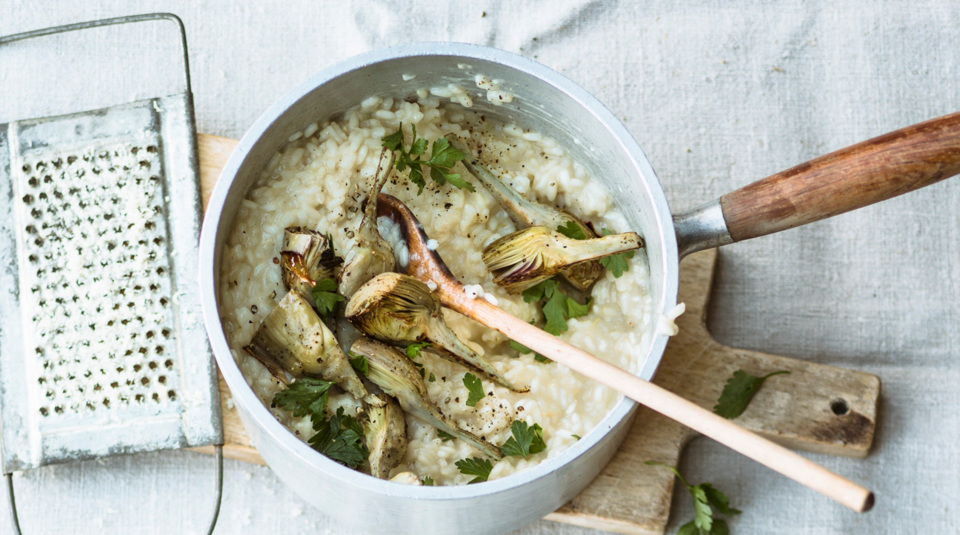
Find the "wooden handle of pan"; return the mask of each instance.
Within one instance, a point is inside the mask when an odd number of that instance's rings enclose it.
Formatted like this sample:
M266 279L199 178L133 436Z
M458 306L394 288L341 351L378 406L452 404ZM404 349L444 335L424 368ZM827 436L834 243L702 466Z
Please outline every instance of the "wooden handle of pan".
M581 350L505 312L481 299L470 299L461 291L443 295L444 304L504 334L510 338L598 382L623 393L628 397L824 495L857 512L866 512L873 506L874 496L871 491L785 448L755 434L671 392Z
M960 112L901 129L820 157L763 179L721 197L720 202L732 241L740 241L788 229L872 204L928 185L960 173Z

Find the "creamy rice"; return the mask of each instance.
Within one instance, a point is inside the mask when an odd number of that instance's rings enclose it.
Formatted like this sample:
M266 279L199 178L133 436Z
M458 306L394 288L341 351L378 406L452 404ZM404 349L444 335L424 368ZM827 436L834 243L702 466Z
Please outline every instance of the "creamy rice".
M361 216L359 204L373 183L383 136L395 132L402 121L409 142L409 127L415 124L418 136L432 141L450 132L470 139L470 147L482 147L484 162L524 196L563 207L597 226L617 231L630 230L607 191L551 139L513 124L496 125L462 107L470 102L464 91L446 87L429 94L421 90L418 102L369 97L337 121L312 125L290 137L291 141L273 157L241 205L223 253L220 292L222 321L234 356L249 384L268 408L281 386L259 362L242 351L261 322L286 292L277 260L284 227L305 226L332 235L339 255L349 254ZM426 383L431 398L445 415L498 447L510 437L510 423L516 418L542 427L547 450L526 458L506 457L495 464L491 479L503 477L557 455L591 431L619 400L619 393L590 381L559 364L535 362L532 354L518 356L504 336L448 309L444 315L454 331L515 384L531 386L529 393L517 394L486 380L482 386L490 394L471 408L464 403L469 393L461 381L467 369L425 352L417 360L436 381ZM403 173L395 173L384 190L406 203L417 216L452 272L478 296L527 321L539 319L539 308L493 284L480 256L484 247L497 238L516 229L507 214L479 183L474 193L430 182L420 196ZM560 336L572 344L636 373L656 326L648 296L649 271L642 250L630 261L630 270L616 280L608 271L593 288L590 314L568 321L569 331ZM460 440L441 441L434 428L407 417L408 451L395 473L409 470L438 484L465 484L473 477L460 474L454 462L481 454ZM270 409L280 421L305 440L313 434L308 418L294 419L286 411ZM331 397L331 405L352 405L345 395ZM465 178L474 182L468 172L457 166Z

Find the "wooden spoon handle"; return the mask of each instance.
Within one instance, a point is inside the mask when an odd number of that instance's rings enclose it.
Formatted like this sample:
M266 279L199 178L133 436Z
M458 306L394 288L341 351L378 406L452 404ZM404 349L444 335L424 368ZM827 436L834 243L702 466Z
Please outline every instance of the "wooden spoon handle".
M814 490L858 512L870 510L874 502L873 492L787 449L757 435L683 398L579 349L505 312L483 300L446 295L445 304L491 328L498 330L511 339L596 381L623 393L628 397Z
M820 157L763 179L721 197L720 202L732 241L740 241L788 229L872 204L925 186L960 173L960 112L901 129Z

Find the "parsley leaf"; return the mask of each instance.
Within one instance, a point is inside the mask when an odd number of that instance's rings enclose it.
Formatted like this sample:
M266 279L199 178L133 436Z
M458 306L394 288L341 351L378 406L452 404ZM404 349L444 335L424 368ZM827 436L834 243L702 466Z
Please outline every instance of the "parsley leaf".
M344 416L342 407L328 420L325 416L325 410L328 400L328 392L333 383L319 379L303 377L298 379L284 390L276 394L273 401L275 406L292 412L295 417L309 416L314 430L319 431L307 441L315 450L340 463L353 468L359 466L367 457L369 453L365 444L362 426L351 415Z
M405 348L405 353L411 360L413 364L418 370L422 378L426 378L425 370L422 363L417 362L414 359L420 356L421 350L432 346L431 342L413 342Z
M459 161L465 159L465 154L450 145L450 141L442 136L433 142L429 159L423 160L429 143L426 139L417 137L415 125L411 127L412 139L409 150L404 150L403 140L402 123L397 131L382 138L382 146L397 153L395 166L398 171L403 171L409 168L408 179L418 187L418 195L421 194L426 184L424 177L423 165L430 169L429 174L432 180L441 186L448 183L455 187L472 191L476 191L473 185L462 178L459 173L454 173L450 170Z
M477 476L467 483L470 484L487 481L494 465L489 460L476 457L459 460L455 464L460 472L466 475L472 475Z
M469 391L469 395L465 405L473 407L477 404L477 402L485 397L481 380L469 372L463 377L463 383Z
M310 416L314 428L317 429L325 420L325 410L328 399L328 390L334 383L318 379L306 377L301 377L281 391L276 394L273 400L273 405L284 410L292 411L294 417Z
M325 319L331 313L335 310L336 304L346 299L337 293L337 282L330 278L325 278L316 282L311 293L320 316Z
M342 406L318 431L308 442L315 450L340 463L351 468L356 468L368 457L369 452L365 443L362 425L353 417L345 414Z
M415 342L408 345L405 349L405 353L409 358L413 359L419 356L422 350L432 347L432 344L429 342Z
M356 355L352 353L349 353L349 361L352 367L358 372L365 376L369 376L369 363L364 355Z
M587 239L587 237L579 225L578 225L572 220L568 220L565 225L558 226L557 231L567 237L572 239L581 240Z
M435 375L431 372L428 379L428 382L435 382Z
M709 483L702 483L698 485L690 485L682 476L676 468L665 464L653 461L646 461L646 465L666 467L671 470L693 497L695 516L694 520L682 526L678 531L678 535L728 535L729 528L724 519L714 517L714 507L719 513L729 516L740 514L740 511L729 506L729 498Z
M525 422L518 420L514 420L511 425L511 431L512 435L501 447L501 451L504 456L509 456L514 455L526 458L529 454L535 454L543 451L547 448L543 439L541 427L537 424L530 426Z
M629 270L629 264L628 260L632 259L635 255L635 251L629 251L600 258L599 261L603 267L610 271L616 279L621 277L623 273ZM601 233L604 237L614 233L603 227Z
M422 482L424 486L434 486L434 481L431 476L427 476L423 477Z
M629 265L628 260L632 259L634 255L634 251L628 251L626 252L607 256L599 259L600 264L617 278L621 277L623 273L629 270ZM573 239L582 240L589 239L582 230L574 221L570 220L564 225L558 227L557 231L566 236ZM604 227L601 231L603 237L614 233Z
M522 354L529 354L534 352L531 349L511 339L509 344L511 348L517 351ZM544 356L538 353L534 353L534 359L538 362L547 363L552 361Z
M523 291L522 295L525 302L532 303L547 299L541 309L545 318L544 330L553 335L558 335L568 330L567 319L581 317L589 312L590 299L583 305L565 295L559 288L559 284L551 279L547 279L528 289Z
M382 147L386 148L392 151L402 151L403 139L404 141L402 129L397 129L399 130L382 138Z
M728 419L733 419L741 415L766 379L774 375L789 374L789 371L783 370L774 372L761 377L754 376L738 369L726 383L720 397L713 409L714 413Z
M437 434L440 439L444 442L451 440L455 438L454 436L442 430L437 430Z

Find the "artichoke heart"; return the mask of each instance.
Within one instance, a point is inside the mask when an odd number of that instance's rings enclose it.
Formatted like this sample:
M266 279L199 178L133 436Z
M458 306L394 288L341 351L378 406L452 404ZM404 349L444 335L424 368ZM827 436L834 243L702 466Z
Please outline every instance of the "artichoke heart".
M312 290L317 281L334 277L336 269L343 261L335 255L332 242L328 237L318 232L303 227L290 227L285 230L281 250L282 279L288 289L297 291L311 306L315 306Z
M525 198L473 158L471 153L456 136L448 133L447 138L453 147L467 155L462 162L466 168L504 208L516 224L521 227L542 226L551 229L566 227L572 222L580 231L586 240L599 237L591 227L569 212L555 207L538 203ZM561 275L579 290L586 290L602 276L604 268L599 262L594 260L575 264L560 271Z
M606 256L633 250L643 246L643 240L637 233L630 232L583 240L569 238L546 227L534 226L503 236L486 247L482 256L484 262L494 277L493 281L513 293L518 293L568 268Z
M379 406L369 405L366 412L366 421L363 426L367 447L369 451L368 464L368 474L381 479L388 479L391 470L398 466L406 452L407 444L405 419L402 408L395 399L384 394L375 395L383 405Z
M392 248L380 234L377 225L377 216L376 211L377 197L387 181L394 165L396 154L388 149L382 150L372 189L360 205L364 215L356 232L356 242L353 249L348 254L347 260L339 276L338 285L339 293L347 298L353 295L360 286L378 274L394 270L396 262Z
M360 330L370 336L386 342L404 344L428 340L437 348L443 349L438 354L447 359L462 364L486 378L517 392L528 391L516 387L491 364L467 346L449 327L444 320L440 301L423 282L410 276L394 273L384 273L375 277L362 286L347 302L345 316Z
M498 448L473 434L463 430L447 420L429 399L426 385L410 359L393 347L366 337L357 340L351 347L351 353L364 356L367 360L369 368L367 378L381 388L385 393L396 398L404 412L436 428L465 441L490 457L500 460L501 454Z
M335 383L358 399L364 399L368 394L328 327L324 324L308 302L296 290L290 290L259 326L250 344L243 348L259 361L277 378L286 383L288 374L293 377L316 376Z

